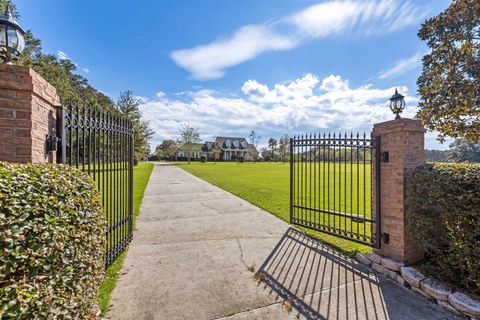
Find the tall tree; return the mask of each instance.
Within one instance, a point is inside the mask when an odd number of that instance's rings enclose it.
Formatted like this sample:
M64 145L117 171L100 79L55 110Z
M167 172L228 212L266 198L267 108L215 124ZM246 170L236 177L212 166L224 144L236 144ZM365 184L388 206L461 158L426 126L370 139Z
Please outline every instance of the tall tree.
M449 161L456 162L480 162L480 144L474 143L475 142L470 142L465 139L457 139L450 145L450 149L447 155Z
M222 154L222 150L220 145L216 143L217 137L213 137L212 150L213 156L215 163L220 160L220 158Z
M270 138L268 141L268 145L270 149L271 153L271 161L275 161L275 154L277 146L277 140L273 138Z
M424 56L422 73L417 81L420 98L418 116L430 130L440 131L440 139L444 140L446 136L463 138L475 142L480 142L480 4L479 0L454 0L445 11L425 22L418 33L419 39L426 41L432 52Z
M157 146L156 151L156 155L161 159L163 159L172 160L178 150L178 144L176 141L172 140L163 140L161 144Z
M283 134L279 141L279 153L280 159L283 163L284 162L287 160L287 155L289 152L289 145L290 141L288 135L289 134Z
M188 163L190 163L191 156L194 150L195 145L201 141L200 139L200 135L199 130L198 128L188 124L183 124L180 129L181 135L181 139L180 141L183 149L186 153Z
M117 106L109 97L91 86L86 78L76 73L78 67L68 59L60 59L56 56L49 54L43 54L41 46L41 41L33 36L32 31L27 31L25 37L26 43L25 50L16 64L24 66L30 67L40 74L42 77L55 87L63 105L67 105L72 101L79 101L86 105L96 105L101 109L116 114L124 113L129 120L133 122L135 130L135 147L136 161L140 157L148 155L149 151L148 139L154 134L149 128L147 121L142 121L138 108L139 103L129 91L121 93ZM20 16L14 4L9 0L0 0L0 13L4 13L7 6L17 20Z
M119 110L125 117L129 121L133 124L134 130L134 140L135 158L138 162L138 160L143 157L148 156L149 152L149 145L148 140L153 136L154 132L150 129L148 121L142 120L142 117L139 108L141 102L138 98L134 97L133 92L129 90L121 92L116 104Z
M251 147L247 148L247 152L252 158L255 164L258 156L258 145L261 138L254 130L252 130L249 136Z

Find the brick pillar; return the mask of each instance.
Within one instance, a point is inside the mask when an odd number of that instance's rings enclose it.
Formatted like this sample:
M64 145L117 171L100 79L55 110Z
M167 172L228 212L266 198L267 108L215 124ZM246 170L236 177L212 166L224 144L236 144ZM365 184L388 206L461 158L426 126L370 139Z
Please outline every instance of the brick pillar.
M423 253L416 248L413 241L408 236L406 231L405 210L405 182L417 166L425 164L424 137L425 130L420 120L404 119L400 119L379 123L374 125L372 137L380 136L381 142L381 152L388 152L388 162L380 162L381 225L381 233L389 235L389 244L381 242L381 248L376 250L380 255L398 260L407 264L413 263L423 258ZM373 183L373 194L372 201L375 213L375 180L376 176L375 161L372 161Z
M30 162L44 163L49 162L55 162L56 157L54 152L47 153L46 146L46 136L55 134L56 124L56 111L61 104L55 88L31 68L19 66L0 64L0 161L19 162L23 163Z

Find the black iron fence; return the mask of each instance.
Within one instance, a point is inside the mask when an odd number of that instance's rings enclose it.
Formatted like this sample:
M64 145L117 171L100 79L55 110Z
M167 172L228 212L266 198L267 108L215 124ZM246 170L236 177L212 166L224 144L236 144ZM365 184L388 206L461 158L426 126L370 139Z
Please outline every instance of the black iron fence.
M320 134L296 136L290 140L290 219L291 223L372 246L379 246L380 242L375 237L380 234L380 208L378 204L375 215L372 214L372 156L377 160L380 138L374 139L358 134L338 134ZM377 183L373 185L379 186L380 172L375 174Z
M91 106L73 104L68 107L60 108L58 116L58 130L61 146L57 153L58 162L74 166L89 174L96 182L102 197L102 201L106 216L107 223L106 236L106 251L105 262L106 266L110 265L132 239L133 209L133 177L134 131L132 125L121 117L109 112L103 111Z

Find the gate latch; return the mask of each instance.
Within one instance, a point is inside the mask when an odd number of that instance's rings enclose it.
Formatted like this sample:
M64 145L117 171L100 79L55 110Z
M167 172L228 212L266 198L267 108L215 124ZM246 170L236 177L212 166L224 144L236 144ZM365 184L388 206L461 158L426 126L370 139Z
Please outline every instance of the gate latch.
M386 244L389 244L389 233L382 233L381 236L382 242Z
M60 139L57 136L48 134L46 136L46 149L47 153L50 153L58 150L58 143Z
M381 161L384 162L389 162L389 152L387 151L383 151L381 154Z

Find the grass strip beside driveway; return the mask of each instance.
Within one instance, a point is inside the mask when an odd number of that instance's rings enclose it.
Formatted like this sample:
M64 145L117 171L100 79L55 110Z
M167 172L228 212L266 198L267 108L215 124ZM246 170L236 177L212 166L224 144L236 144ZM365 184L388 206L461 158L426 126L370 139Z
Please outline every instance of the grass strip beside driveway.
M111 295L119 276L120 269L123 264L128 248L115 260L115 262L108 267L105 273L105 278L99 288L98 297L100 308L103 314L107 311L110 301ZM146 187L147 185L154 166L152 163L141 162L136 166L134 168L134 178L133 201L134 213L133 228L135 231L136 220L138 216Z

